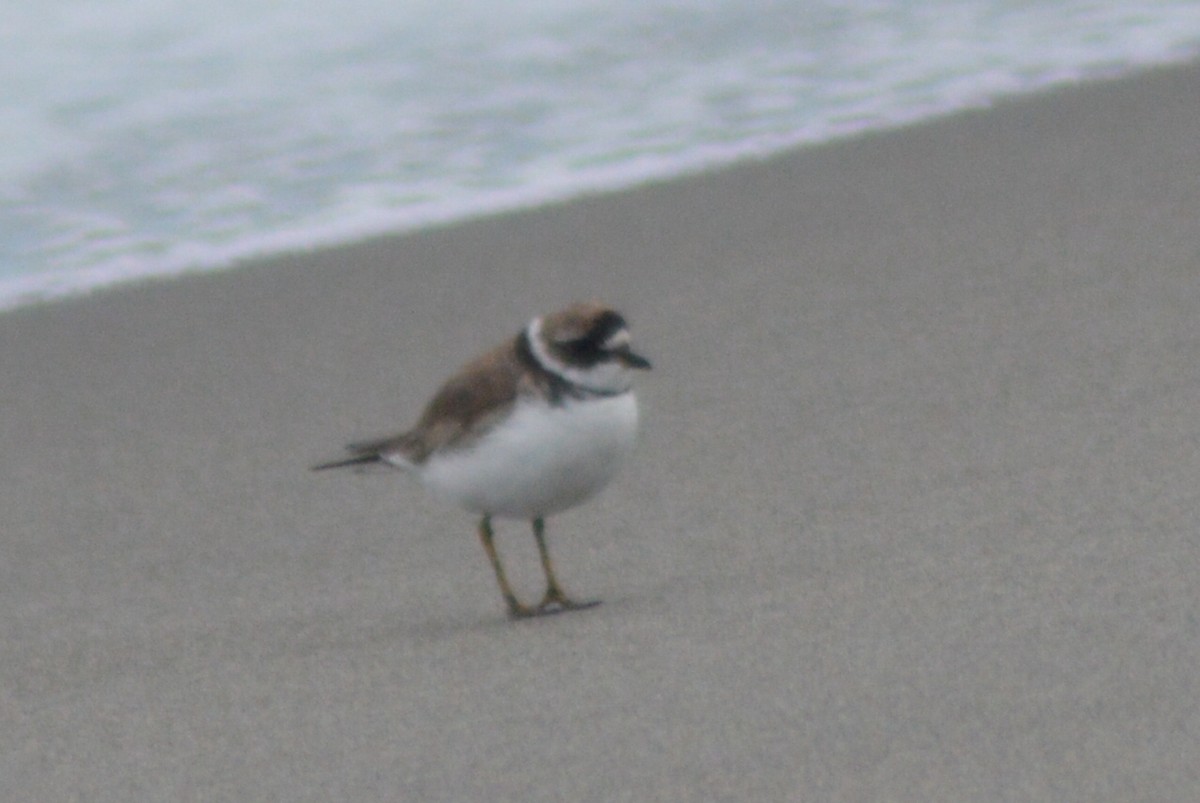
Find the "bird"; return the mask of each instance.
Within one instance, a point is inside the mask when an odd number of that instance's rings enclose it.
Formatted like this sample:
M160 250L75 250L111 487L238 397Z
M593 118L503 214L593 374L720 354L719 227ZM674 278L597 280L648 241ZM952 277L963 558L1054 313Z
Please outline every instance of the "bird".
M633 350L629 327L623 315L600 301L576 302L559 311L534 317L518 334L468 363L442 384L411 429L395 435L348 444L345 456L312 466L314 472L342 468L362 469L380 465L413 474L431 494L479 516L478 532L511 619L519 619L594 607L600 600L575 601L557 580L547 545L545 518L587 501L607 486L635 443L639 416L633 385L634 373L651 369L650 361ZM547 588L540 602L531 606L521 602L512 588L495 545L492 518L523 519L531 523Z

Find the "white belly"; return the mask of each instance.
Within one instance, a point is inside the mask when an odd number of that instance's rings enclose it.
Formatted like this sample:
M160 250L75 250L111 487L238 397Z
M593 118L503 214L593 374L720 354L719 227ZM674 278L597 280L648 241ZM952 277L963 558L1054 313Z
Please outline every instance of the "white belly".
M568 401L561 407L551 407L537 401L520 401L510 417L472 447L442 455L431 456L420 471L422 483L435 494L471 511L491 515L530 519L551 514L579 504L605 487L634 443L638 417L636 401L632 392L611 398Z

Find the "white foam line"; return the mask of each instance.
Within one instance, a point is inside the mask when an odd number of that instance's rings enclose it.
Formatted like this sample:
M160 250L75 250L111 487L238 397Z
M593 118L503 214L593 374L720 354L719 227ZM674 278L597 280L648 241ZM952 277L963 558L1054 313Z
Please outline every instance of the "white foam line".
M279 256L359 241L371 237L396 234L560 202L584 196L627 189L637 185L690 175L748 160L766 158L799 146L827 142L871 131L899 128L972 108L985 107L1000 99L1026 95L1075 81L1118 77L1150 67L1189 61L1197 54L1189 52L1143 58L1135 63L1063 69L1015 88L1005 81L988 92L968 92L922 106L896 110L884 117L866 110L859 118L835 120L787 135L758 135L733 144L699 145L675 157L646 156L611 167L556 174L554 178L524 187L402 209L330 212L334 219L305 220L271 231L241 237L234 242L218 245L184 243L153 259L128 254L88 268L19 276L0 280L0 311L81 295L106 287L134 281L230 268L249 259Z

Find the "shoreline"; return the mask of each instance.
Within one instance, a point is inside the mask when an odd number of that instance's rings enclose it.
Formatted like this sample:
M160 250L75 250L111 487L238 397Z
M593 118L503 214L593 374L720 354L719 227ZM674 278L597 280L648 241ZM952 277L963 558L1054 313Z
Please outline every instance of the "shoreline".
M1 314L0 434L0 711L0 798L122 800L158 793L179 799L641 799L1188 800L1196 789L1200 752L1195 515L1200 496L1197 351L1200 63L1067 88L734 167L556 205L13 309ZM606 601L596 610L520 625L506 621L469 515L443 507L401 477L314 477L306 468L350 440L407 426L447 372L541 313L577 297L602 297L622 311L655 370L638 385L644 427L633 457L604 496L549 523L557 571L573 594ZM526 528L513 524L498 533L511 581L526 597L535 593L540 569Z
M1078 87L1130 79L1149 72L1185 68L1196 61L1195 57L1112 67L1092 67L1073 77L1059 77L997 97L985 97L915 119L900 119L815 140L779 137L781 144L769 147L749 141L719 157L697 157L664 174L602 180L586 188L517 200L483 202L474 212L438 213L422 221L387 224L325 225L330 232L317 241L302 242L282 231L260 233L241 245L218 248L215 254L198 262L171 260L172 265L143 265L132 271L120 271L110 266L95 266L65 274L17 276L7 282L12 292L0 296L0 315L11 310L89 296L144 282L166 281L192 275L233 271L265 261L277 261L344 248L367 242L400 238L490 219L533 213L542 209L635 191L640 187L674 183L778 159L786 159L813 148L824 148L931 124L963 114L977 113L1030 98L1072 90ZM295 242L286 246L278 245L285 240ZM532 188L516 197L534 193Z

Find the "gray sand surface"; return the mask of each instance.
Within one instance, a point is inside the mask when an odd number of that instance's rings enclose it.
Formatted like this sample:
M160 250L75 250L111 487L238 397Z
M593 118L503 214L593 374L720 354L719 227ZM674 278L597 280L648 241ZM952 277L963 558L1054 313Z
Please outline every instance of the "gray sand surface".
M0 314L0 800L505 801L614 800L1193 801L1200 791L1200 73L1195 64L1054 93L715 173L513 215ZM406 427L447 372L544 311L593 296L622 308L656 370L640 382L644 431L632 461L601 499L549 521L552 549L569 592L606 601L593 611L509 623L468 514L441 506L402 476L313 475L305 469L350 439ZM513 578L530 598L540 591L536 554L526 526L509 522L498 529Z

